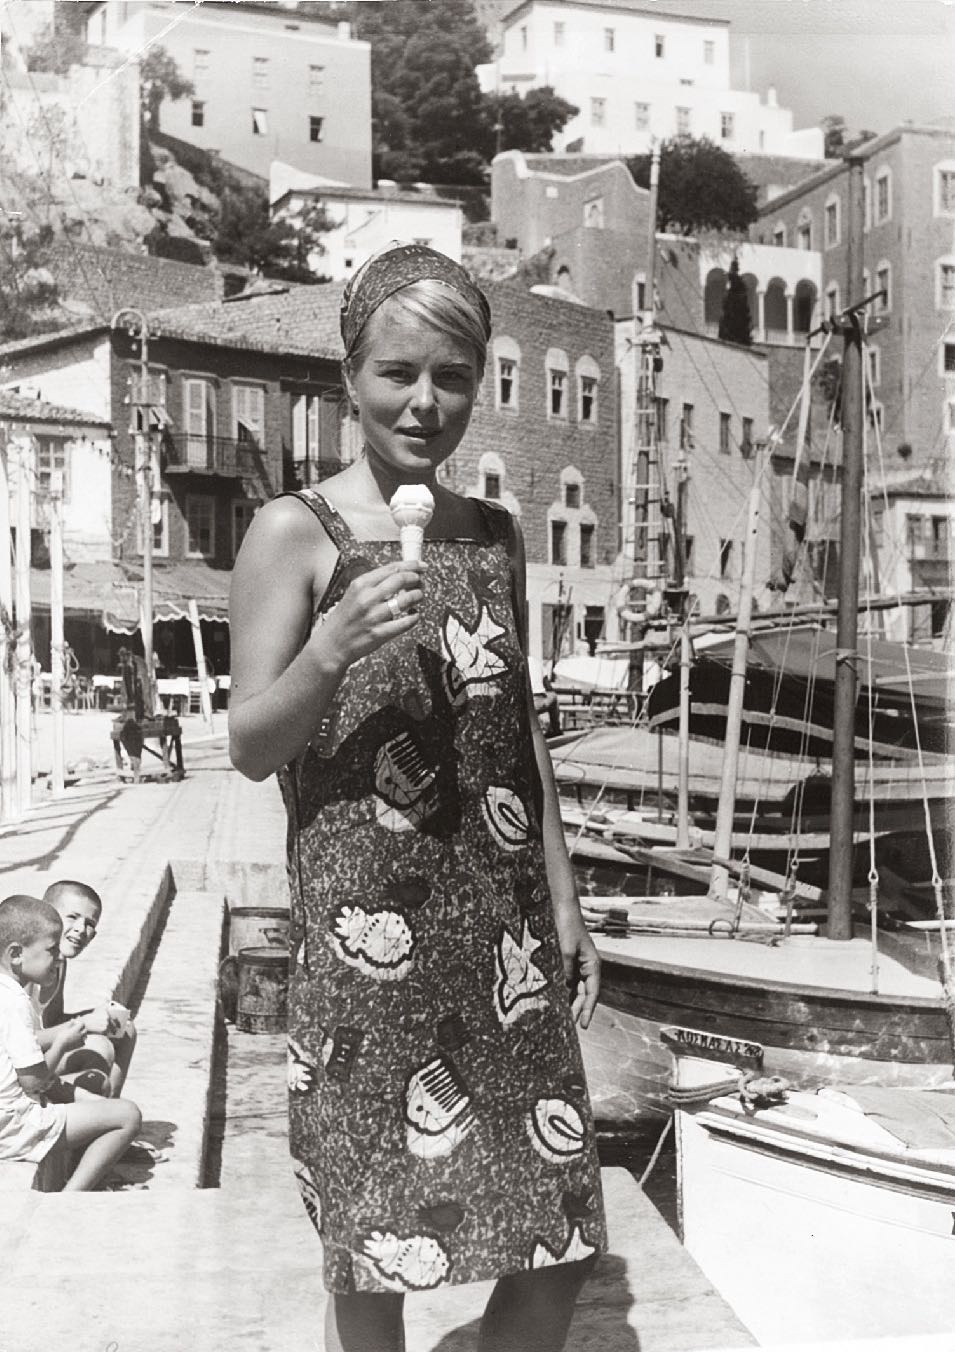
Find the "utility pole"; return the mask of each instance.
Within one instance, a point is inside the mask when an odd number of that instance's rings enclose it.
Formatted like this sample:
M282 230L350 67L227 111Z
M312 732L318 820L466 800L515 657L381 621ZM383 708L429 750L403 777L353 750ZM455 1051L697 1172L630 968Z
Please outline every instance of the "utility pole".
M63 476L61 471L52 471L50 487L50 542L51 594L51 701L53 742L52 757L52 792L56 797L64 792L65 782L63 688L66 676L64 656L63 539Z
M32 685L33 681L32 658L30 573L31 557L31 522L33 459L33 439L25 434L15 439L17 469L16 518L15 587L17 635L16 640L16 766L18 811L21 816L30 810L32 798Z
M153 679L153 503L154 489L151 447L148 348L149 335L147 318L142 311L133 307L124 307L115 313L111 322L111 329L124 328L140 346L139 377L130 392L130 417L129 430L133 439L139 490L139 516L141 524L143 561L143 579L141 609L141 633L147 673Z
M13 636L13 585L11 559L10 483L7 440L0 441L0 615L2 622L0 629L0 817L5 823L14 820L19 816L16 791L16 753L15 694L13 673L16 656Z

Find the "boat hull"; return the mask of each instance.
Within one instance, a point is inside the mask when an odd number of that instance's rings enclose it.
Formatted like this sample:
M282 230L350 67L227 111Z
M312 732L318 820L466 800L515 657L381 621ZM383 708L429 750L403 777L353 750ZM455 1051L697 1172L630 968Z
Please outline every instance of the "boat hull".
M760 1343L827 1341L950 1334L955 1327L952 1218L955 1207L955 1152L943 1151L947 1164L911 1153L869 1123L857 1110L826 1107L816 1096L795 1095L784 1108L749 1115L727 1099L677 1116L677 1153L683 1242L689 1252Z
M581 1032L581 1045L596 1120L616 1124L669 1116L666 1092L672 1061L659 1040L661 1027L671 1025L756 1042L764 1046L766 1074L783 1075L793 1085L810 1089L831 1082L938 1088L952 1083L952 1050L943 1001L922 997L893 997L708 972L687 965L619 955L620 940L611 949L597 937L602 959L600 1003L589 1028Z

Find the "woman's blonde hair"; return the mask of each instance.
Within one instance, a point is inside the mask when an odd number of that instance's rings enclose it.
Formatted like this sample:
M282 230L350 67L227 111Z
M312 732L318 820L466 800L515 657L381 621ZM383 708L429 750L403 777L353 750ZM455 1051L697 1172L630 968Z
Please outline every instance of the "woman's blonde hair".
M458 291L437 279L425 278L412 283L389 296L383 304L391 303L400 306L438 331L470 347L474 353L478 369L478 379L482 379L486 362L487 344L485 320L479 309ZM344 370L350 374L360 366L368 350L367 323L359 335L351 352L344 362Z

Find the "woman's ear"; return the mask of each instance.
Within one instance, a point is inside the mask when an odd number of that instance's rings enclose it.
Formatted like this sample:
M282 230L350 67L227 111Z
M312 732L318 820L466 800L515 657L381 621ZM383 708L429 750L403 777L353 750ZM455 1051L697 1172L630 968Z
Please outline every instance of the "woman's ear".
M358 403L353 380L349 368L347 361L342 363L342 378L350 409L353 415L357 417L359 412Z

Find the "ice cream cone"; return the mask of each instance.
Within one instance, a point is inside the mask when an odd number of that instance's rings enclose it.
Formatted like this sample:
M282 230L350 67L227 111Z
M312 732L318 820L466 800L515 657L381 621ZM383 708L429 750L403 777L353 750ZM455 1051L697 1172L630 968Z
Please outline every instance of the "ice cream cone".
M398 526L402 560L406 562L420 560L422 554L424 531L433 514L434 500L430 491L424 484L403 484L398 487L389 504L393 518Z

